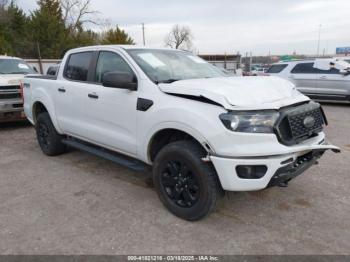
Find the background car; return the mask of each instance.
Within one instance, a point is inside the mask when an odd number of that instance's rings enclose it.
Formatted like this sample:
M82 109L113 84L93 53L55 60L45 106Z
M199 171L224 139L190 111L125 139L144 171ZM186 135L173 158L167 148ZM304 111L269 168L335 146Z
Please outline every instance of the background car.
M272 65L267 71L268 75L278 76L289 80L294 83L299 91L313 99L325 101L343 101L350 102L350 78L349 71L340 70L335 65L331 66L329 61L333 59L325 59L323 60L329 64L327 70L321 69L315 67L315 61L322 62L322 59L315 60L305 60L284 62L280 62ZM349 65L349 69L350 71L350 63Z
M33 74L37 73L22 59L16 57L4 56L0 56L0 122L7 122L17 120L24 120L25 118L23 110L23 104L20 85L20 81L25 75L29 74Z

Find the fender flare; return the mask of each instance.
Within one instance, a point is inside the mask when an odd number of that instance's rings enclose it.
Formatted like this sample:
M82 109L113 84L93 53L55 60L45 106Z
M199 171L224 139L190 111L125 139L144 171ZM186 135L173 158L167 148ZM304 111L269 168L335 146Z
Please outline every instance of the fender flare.
M56 118L55 119L56 113L53 100L51 98L45 91L41 90L42 88L39 89L35 91L37 91L33 99L31 100L33 101L31 110L32 112L33 118L33 122L36 123L36 121L34 113L34 108L35 104L39 102L40 103L44 105L44 106L47 110L53 124L58 133L62 134L62 130L61 130Z
M153 140L153 137L159 132L166 129L173 129L181 131L190 135L199 143L203 146L204 149L209 152L208 148L204 145L208 145L212 150L212 148L207 140L199 131L188 125L184 123L172 121L168 121L170 122L163 122L158 124L154 126L150 129L145 137L144 141L139 149L140 156L146 163L151 164L152 162L150 158L149 152L150 150L150 146Z

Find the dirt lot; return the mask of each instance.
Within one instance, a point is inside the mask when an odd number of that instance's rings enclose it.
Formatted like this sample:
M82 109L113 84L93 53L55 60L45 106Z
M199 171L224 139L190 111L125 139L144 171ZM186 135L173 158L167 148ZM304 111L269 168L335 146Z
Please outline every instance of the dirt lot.
M207 219L194 223L186 222L175 217L163 208L154 190L145 184L145 174L132 172L115 164L78 151L72 151L62 156L51 158L44 156L37 145L34 130L31 126L22 124L0 125L0 254L162 254L167 253L208 254L350 254L350 106L334 105L324 105L330 124L327 130L329 140L342 148L342 154L327 153L317 166L292 182L288 188L274 188L259 192L249 193L228 193L216 212Z

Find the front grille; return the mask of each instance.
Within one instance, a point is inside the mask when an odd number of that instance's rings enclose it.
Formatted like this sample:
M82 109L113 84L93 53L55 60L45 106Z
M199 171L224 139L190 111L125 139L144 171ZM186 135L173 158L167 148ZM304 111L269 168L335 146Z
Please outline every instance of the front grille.
M15 85L13 86L0 86L0 92L3 90L9 91L13 91L20 90L20 86L19 85Z
M18 85L14 86L0 86L0 99L14 99L21 98L21 95L20 86Z
M318 134L323 128L323 124L325 124L326 120L321 107L318 103L310 102L310 103L291 108L288 108L281 111L281 116L276 125L275 130L280 142L286 145L291 145L299 143Z
M20 86L18 85L12 85L8 86L0 86L0 99L16 99L21 98L20 90Z
M21 94L19 93L0 93L0 99L12 99L21 98Z

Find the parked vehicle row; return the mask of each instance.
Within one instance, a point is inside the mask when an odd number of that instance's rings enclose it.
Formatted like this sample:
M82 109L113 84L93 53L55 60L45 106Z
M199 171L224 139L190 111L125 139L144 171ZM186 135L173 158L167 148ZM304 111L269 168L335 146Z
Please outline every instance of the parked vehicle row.
M96 46L75 49L67 52L58 70L57 76L27 76L24 80L24 107L27 118L35 125L39 146L46 155L53 156L64 153L68 145L111 160L137 170L152 167L154 185L162 202L173 214L188 220L198 220L209 214L215 207L224 190L233 191L248 191L259 190L272 186L287 186L288 182L308 169L328 150L339 151L337 147L326 143L323 127L328 123L322 107L297 91L291 82L275 77L231 77L193 54L177 50L143 48L135 46Z

